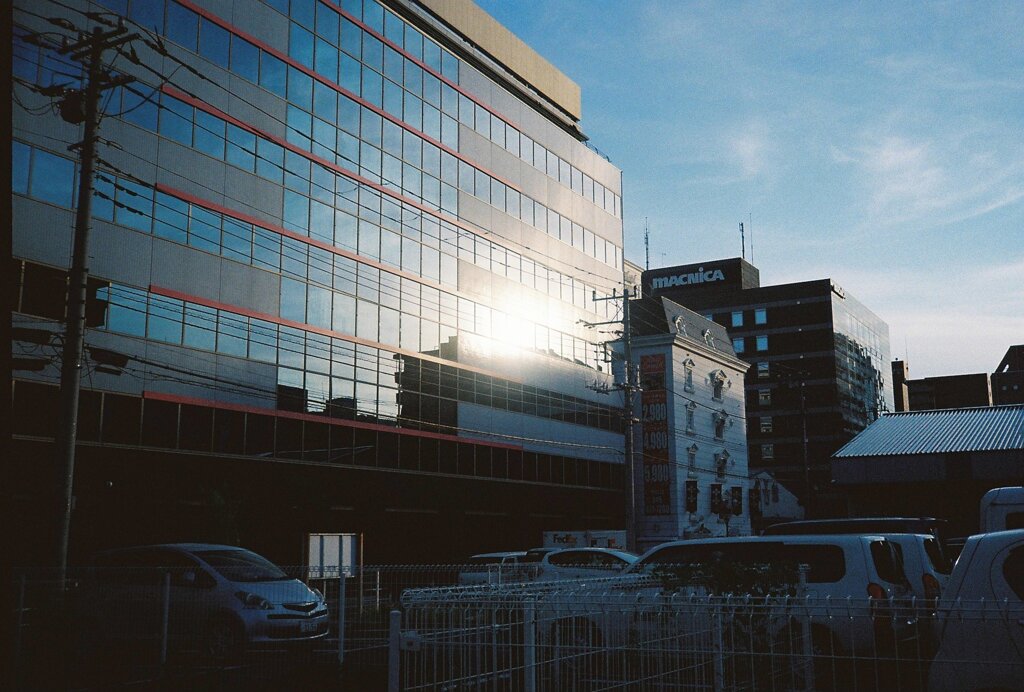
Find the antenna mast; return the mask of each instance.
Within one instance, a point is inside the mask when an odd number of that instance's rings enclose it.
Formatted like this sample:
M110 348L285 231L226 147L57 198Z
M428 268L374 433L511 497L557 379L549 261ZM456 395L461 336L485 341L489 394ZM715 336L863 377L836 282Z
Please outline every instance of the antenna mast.
M752 213L748 213L748 224L750 232L751 238L751 264L754 260L754 244L753 240L752 219Z
M746 259L745 246L744 223L740 221L739 226L739 230L741 237L741 255L744 260Z
M650 270L649 251L649 238L648 219L649 218L645 217L645 229L644 233L645 253L645 270Z

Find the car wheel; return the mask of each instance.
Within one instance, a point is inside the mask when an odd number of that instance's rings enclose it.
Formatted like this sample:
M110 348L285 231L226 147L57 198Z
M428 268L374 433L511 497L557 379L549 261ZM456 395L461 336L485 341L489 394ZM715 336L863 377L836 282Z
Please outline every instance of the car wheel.
M234 664L240 661L244 652L245 644L245 637L244 632L240 624L224 615L214 619L208 626L204 635L203 646L203 653L213 662L221 664Z

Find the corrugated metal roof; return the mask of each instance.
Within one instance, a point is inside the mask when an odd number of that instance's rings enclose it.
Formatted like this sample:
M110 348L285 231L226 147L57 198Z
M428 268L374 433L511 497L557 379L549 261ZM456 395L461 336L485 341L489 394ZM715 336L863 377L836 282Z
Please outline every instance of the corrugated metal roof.
M1024 405L904 412L884 415L869 426L846 445L833 454L833 458L926 454L1024 449Z

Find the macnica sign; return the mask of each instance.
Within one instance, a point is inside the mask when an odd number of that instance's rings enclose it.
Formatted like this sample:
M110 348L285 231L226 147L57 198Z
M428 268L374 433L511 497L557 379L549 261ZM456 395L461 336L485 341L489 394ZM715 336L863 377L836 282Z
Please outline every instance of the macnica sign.
M652 289L660 289L721 281L725 279L724 272L720 269L714 269L705 271L703 267L699 267L698 271L694 272L668 276L656 277L652 278Z

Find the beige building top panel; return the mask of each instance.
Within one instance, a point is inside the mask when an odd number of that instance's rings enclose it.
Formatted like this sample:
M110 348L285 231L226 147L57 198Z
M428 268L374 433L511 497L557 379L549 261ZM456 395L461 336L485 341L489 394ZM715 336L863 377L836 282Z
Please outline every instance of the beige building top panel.
M542 57L525 43L470 0L419 0L420 3L532 86L538 91L577 120L581 118L581 88Z

